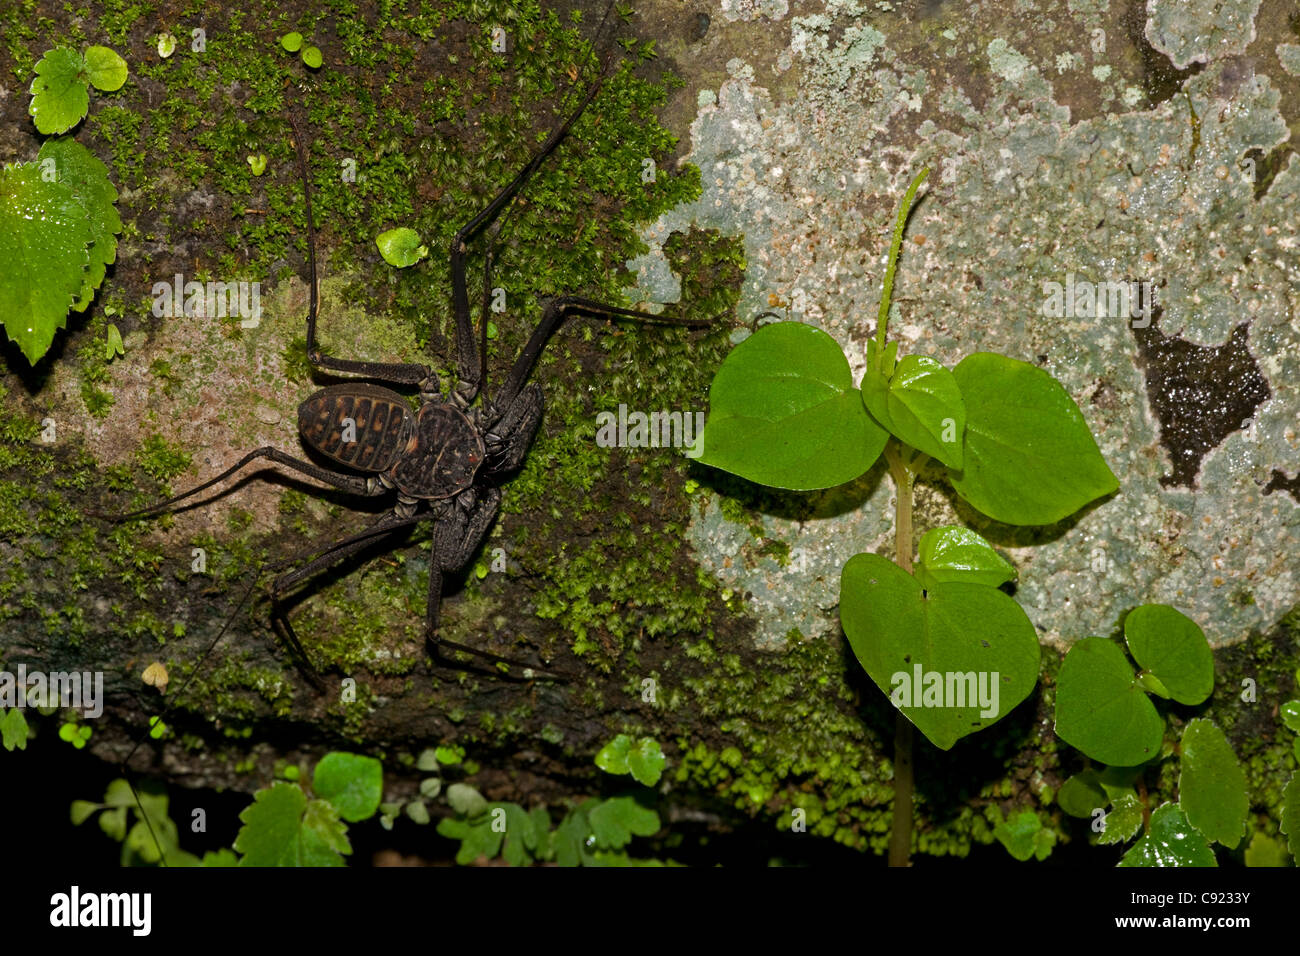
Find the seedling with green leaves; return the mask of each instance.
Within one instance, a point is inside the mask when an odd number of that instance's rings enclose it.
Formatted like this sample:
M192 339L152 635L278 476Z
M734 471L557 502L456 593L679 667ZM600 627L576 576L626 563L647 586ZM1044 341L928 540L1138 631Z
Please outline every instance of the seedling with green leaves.
M286 34L280 38L280 45L286 51L292 53L299 53L304 65L313 70L319 69L323 62L323 55L319 48L310 44L304 45L304 39L301 33L295 31Z
M102 162L69 136L46 139L34 162L6 165L0 172L0 260L7 264L0 274L0 317L7 334L33 366L49 351L57 331L66 326L68 310L86 311L116 256L117 238L123 227L115 205L118 195ZM64 47L49 52L38 64L31 109L38 131L59 134L76 125L86 113L88 82L102 89L117 90L126 80L126 64L106 47L89 47L84 58Z
M896 489L894 560L863 553L848 559L841 574L840 618L854 653L878 687L899 707L895 741L895 807L890 849L891 865L906 865L910 854L912 823L912 726L942 750L998 721L1029 695L1037 681L1040 652L1035 628L1018 604L998 587L1016 576L1014 570L977 532L954 526L932 529L923 536L915 570L911 496L919 475L944 480L978 512L1011 525L1051 525L1119 488L1076 404L1059 382L1034 365L995 353L976 352L949 369L928 356L898 356L899 343L887 341L893 283L907 217L928 169L912 182L899 209L888 257L875 334L866 347L866 372L859 387L840 345L822 330L796 321L764 325L730 352L712 382L701 461L763 485L797 491L825 489L858 479L883 456ZM988 699L975 700L978 678L983 676Z
M116 52L105 46L90 46L83 55L65 47L58 47L47 52L35 67L36 76L30 87L32 99L28 109L38 131L47 135L63 133L72 128L86 116L89 104L89 86L104 92L115 92L124 85L128 76L127 64Z
M462 865L499 856L512 867L538 862L555 862L562 866L603 866L658 865L658 861L636 860L627 856L626 848L635 836L650 837L662 829L658 813L647 804L652 796L642 791L602 799L588 798L569 811L553 831L548 810L540 805L529 811L515 803L490 803L470 785L458 784L448 789L448 800L457 815L441 820L436 830L439 834L461 842L455 860ZM594 762L611 776L631 773L639 783L649 787L658 782L666 761L658 743L647 736L636 741L622 733L601 749Z
M1207 638L1196 623L1168 605L1151 604L1135 608L1123 618L1124 641L1138 668L1136 672L1118 642L1089 636L1071 646L1058 675L1055 731L1061 739L1106 767L1085 769L1064 782L1057 797L1060 807L1071 816L1090 819L1100 845L1122 844L1143 833L1120 861L1120 866L1217 866L1212 843L1235 849L1246 834L1249 805L1246 776L1223 731L1211 720L1199 717L1187 721L1177 745L1166 738L1166 716L1161 712L1176 705L1195 706L1206 702L1214 688L1214 662ZM1178 800L1152 807L1145 780L1164 760L1178 760Z
M181 849L177 824L168 816L168 797L162 789L150 784L134 785L124 778L110 783L103 802L73 801L70 820L78 826L97 813L104 833L122 843L122 865L205 866L344 866L351 851L346 825L370 819L379 810L382 790L382 764L372 757L331 751L315 766L310 793L294 779L279 780L255 793L252 802L240 815L242 826L231 849L209 852L200 858ZM293 766L283 774L288 778L298 777Z

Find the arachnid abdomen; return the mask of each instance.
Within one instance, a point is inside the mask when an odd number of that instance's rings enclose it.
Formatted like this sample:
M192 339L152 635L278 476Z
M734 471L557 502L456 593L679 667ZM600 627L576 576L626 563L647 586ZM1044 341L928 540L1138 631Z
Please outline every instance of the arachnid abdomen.
M299 406L299 428L305 442L322 454L340 463L362 471L384 472L396 462L416 430L416 417L403 397L392 390L363 383L346 383L325 388L315 393Z
M387 472L388 476L401 491L416 498L437 499L450 497L470 487L477 471L484 458L484 446L480 436L464 413L449 404L430 404L420 408L414 431L394 466Z

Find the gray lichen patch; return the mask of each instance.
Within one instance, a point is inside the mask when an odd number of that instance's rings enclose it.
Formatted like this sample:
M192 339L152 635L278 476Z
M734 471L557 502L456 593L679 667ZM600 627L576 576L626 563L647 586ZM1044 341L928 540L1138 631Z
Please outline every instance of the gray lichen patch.
M1198 62L1203 63L1218 57L1243 53L1255 36L1255 19L1261 4L1260 0L1147 0L1148 19L1145 33L1155 48L1168 55L1175 66L1181 69Z
M910 225L895 287L891 334L902 339L901 352L932 356L951 366L974 350L994 350L1045 367L1074 396L1121 485L1121 493L1047 529L1016 529L983 519L937 485L928 485L916 533L958 515L1006 550L1021 571L1017 597L1045 638L1065 643L1112 628L1124 610L1147 600L1173 604L1197 619L1215 644L1233 643L1276 622L1300 598L1300 508L1291 496L1263 493L1276 468L1291 474L1300 463L1296 384L1300 379L1299 161L1277 150L1294 120L1279 110L1296 83L1276 62L1231 55L1234 42L1214 40L1168 67L1209 61L1160 91L1141 88L1145 72L1119 4L1035 2L932 7L933 17L908 19L891 4L832 0L771 24L772 45L733 59L719 88L700 92L687 159L701 167L701 199L665 215L647 231L646 275L665 236L694 224L744 236L748 268L739 311L742 322L769 308L823 328L843 345L857 376L864 369L863 340L872 333L893 211L911 176L925 164L934 170ZM892 537L892 486L879 467L845 490L837 507L739 508L730 484L719 479L695 515L689 536L701 559L757 618L757 643L778 646L789 632L834 634L840 566L856 551L887 551ZM1132 316L1101 309L1066 315L1048 309L1049 283L1156 282L1161 312L1150 333L1192 348L1219 349L1227 343L1256 369L1243 394L1254 414L1220 429L1203 452L1195 489L1160 480L1184 471L1161 442L1159 407L1192 418L1208 409L1200 398L1163 393L1152 403ZM1173 5L1155 4L1159 44L1173 43ZM1066 104L1100 88L1104 107L1079 119ZM1258 190L1259 156L1279 157L1267 190ZM1223 5L1243 13L1247 38L1255 4Z

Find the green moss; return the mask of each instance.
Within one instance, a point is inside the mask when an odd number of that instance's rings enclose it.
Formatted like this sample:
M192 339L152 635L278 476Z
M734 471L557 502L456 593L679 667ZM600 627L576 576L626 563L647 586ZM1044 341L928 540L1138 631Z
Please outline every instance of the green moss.
M189 469L192 461L191 455L179 446L168 442L158 434L152 434L145 438L136 456L136 461L141 469L160 483L164 483Z

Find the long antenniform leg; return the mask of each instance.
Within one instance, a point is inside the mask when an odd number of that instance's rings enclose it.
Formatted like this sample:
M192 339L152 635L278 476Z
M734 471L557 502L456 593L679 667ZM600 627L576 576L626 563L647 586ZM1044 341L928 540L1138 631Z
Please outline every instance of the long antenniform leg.
M293 129L299 168L303 184L308 244L308 257L310 282L307 327L307 356L310 363L319 369L347 372L397 384L419 385L422 391L437 392L436 375L428 366L412 363L379 363L338 359L323 354L317 345L316 328L318 313L318 289L314 225L312 213L310 180L305 153L305 139L295 117L289 113L289 121Z

